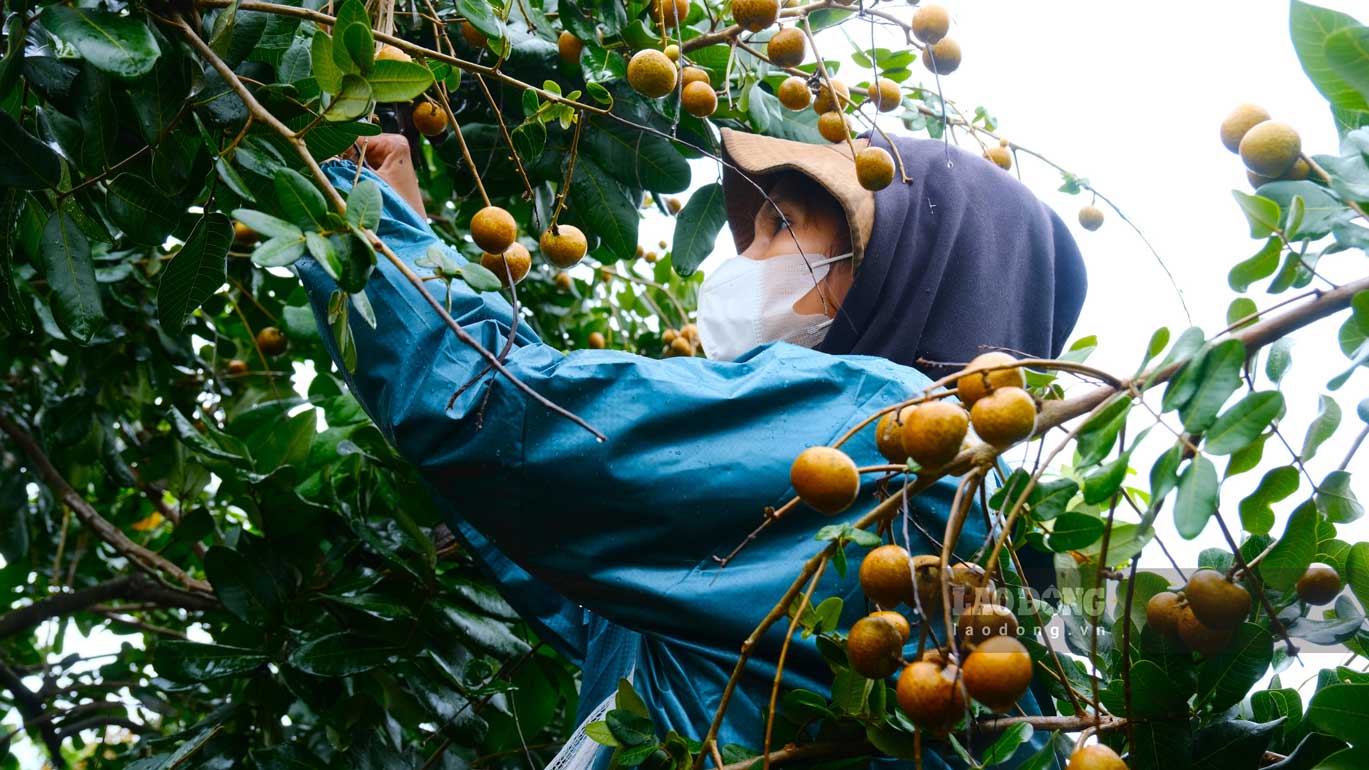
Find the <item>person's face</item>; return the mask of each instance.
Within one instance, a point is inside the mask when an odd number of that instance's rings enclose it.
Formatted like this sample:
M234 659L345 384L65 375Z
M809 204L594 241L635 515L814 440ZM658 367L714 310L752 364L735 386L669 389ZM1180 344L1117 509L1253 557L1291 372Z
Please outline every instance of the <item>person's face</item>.
M848 228L840 208L828 199L823 206L812 195L805 195L803 186L784 180L767 192L776 205L763 204L755 216L753 241L740 256L755 260L761 260L784 254L802 253L812 262L850 251ZM808 315L819 314L834 318L852 283L852 261L844 260L830 265L827 275L793 305L795 313Z

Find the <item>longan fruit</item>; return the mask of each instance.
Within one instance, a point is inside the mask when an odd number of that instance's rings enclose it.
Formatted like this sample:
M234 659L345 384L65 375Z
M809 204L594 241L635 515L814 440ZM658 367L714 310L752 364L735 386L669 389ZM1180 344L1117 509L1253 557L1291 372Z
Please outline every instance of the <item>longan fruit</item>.
M573 279L567 272L558 272L554 279L556 287L563 291L570 291L573 287Z
M586 254L588 245L587 238L579 228L571 225L559 224L543 232L539 242L540 250L554 266L565 269L578 263Z
M245 374L248 370L248 366L246 362L240 359L231 359L226 366L226 373L230 375L237 376Z
M658 247L663 250L668 249L668 243L665 239L658 241Z
M831 88L825 80L820 85L816 96L812 102L812 106L815 112L822 114L844 109L850 102L849 90L843 81L836 79L831 79ZM837 97L832 96L834 90Z
M949 13L943 6L935 5L925 5L917 8L911 19L911 26L914 36L920 41L926 44L935 44L945 37L949 29L950 21Z
M672 43L667 45L663 48L663 52L666 56L669 59L673 62L678 62L680 55L680 47L676 44Z
M1188 606L1203 625L1220 630L1230 629L1240 624L1249 614L1252 605L1250 593L1243 587L1231 582L1220 572L1210 569L1201 569L1191 574L1183 590Z
M1241 140L1250 129L1258 124L1271 119L1271 115L1261 106L1250 104L1240 104L1221 122L1219 132L1222 144L1233 153L1238 153Z
M964 371L973 373L961 374L956 381L957 397L966 408L972 407L975 402L997 388L1004 387L1026 388L1025 374L1017 367L977 372L972 372L974 369L993 366L1005 366L1013 363L1017 360L1007 352L993 351L977 356L968 363Z
M487 40L483 33L478 30L475 26L468 21L462 20L459 26L462 37L469 46L478 50L487 47Z
M881 77L867 87L867 96L879 112L889 112L898 108L902 101L902 94L897 83L888 78Z
M833 515L849 507L858 497L860 489L860 475L855 462L841 450L824 446L815 446L804 450L796 459L791 467L790 480L799 497L807 504L825 514Z
M662 51L651 49L644 49L633 55L627 67L627 79L632 88L648 98L659 98L674 90L677 80L677 68Z
M606 346L606 341L605 336L600 332L596 331L588 334L587 343L590 349L604 349Z
M399 48L391 44L383 44L376 56L376 61L387 60L406 62L412 61L411 56Z
M1007 148L1000 145L991 147L984 151L984 157L997 166L1004 170L1011 170L1013 162L1013 157L1011 151Z
M901 412L891 411L882 416L876 426L876 446L881 455L891 463L901 464L906 462L908 455L904 447L902 435L904 429L903 424L913 407L903 407Z
M962 674L965 688L969 695L995 712L1001 713L1010 711L1029 689L1033 673L1033 664L1027 648L1017 639L1009 636L996 636L978 644L974 651L966 658L962 668Z
M998 389L975 402L971 409L971 421L979 438L996 447L1002 448L1007 447L1030 436L1036 425L1036 406L1031 396L1021 388L1010 387Z
M684 336L678 336L670 342L670 351L672 355L684 357L692 357L695 353L695 348L693 342Z
M425 136L432 137L437 136L445 132L448 124L448 118L445 110L433 102L425 101L413 107L411 118L416 129Z
M911 635L911 626L908 620L901 613L891 610L879 610L870 614L868 617L875 618L880 618L894 625L900 636L901 644L906 644Z
M950 38L944 38L936 43L928 46L922 58L924 65L928 70L941 75L948 75L954 72L960 65L962 58L961 48L957 42Z
M470 222L470 233L476 244L485 252L499 256L514 243L517 235L517 223L507 210L497 206L487 206L477 211Z
M259 239L258 233L247 225L239 221L234 220L232 224L233 228L233 244L239 246L250 246L256 243Z
M662 341L664 345L669 346L679 334L674 328L666 328L662 334Z
M856 153L855 160L855 168L858 181L863 188L872 191L882 190L892 183L895 172L894 159L884 148L867 146Z
M696 343L699 341L699 331L697 325L693 323L686 323L679 330L680 335L690 340L691 342Z
M685 85L682 91L681 102L686 112L697 117L703 118L713 114L718 104L717 95L709 84L697 81Z
M643 256L644 261L650 264L654 264L658 258L657 252L653 251L647 251Z
M678 197L668 197L666 201L667 210L673 215L678 214L682 209L684 204Z
M806 56L806 37L799 29L791 27L787 27L776 32L767 43L766 50L766 56L775 66L788 68L800 66Z
M1292 126L1279 121L1267 120L1250 128L1240 141L1238 149L1243 162L1249 170L1266 177L1279 177L1291 169L1301 155L1301 140L1299 134Z
M835 143L842 142L848 139L850 134L849 125L844 113L833 111L820 114L818 125L818 129L821 136L831 142Z
M866 596L879 607L890 609L911 598L913 587L913 573L912 562L908 553L904 548L895 544L885 544L872 549L862 560L859 570L859 581Z
M957 404L942 400L921 403L911 408L903 422L902 444L908 455L925 468L937 468L953 460L959 453L968 430L969 416L965 409Z
M744 29L753 33L760 32L777 21L780 6L778 0L732 0L732 14L738 25Z
M580 39L570 32L564 30L559 33L557 41L559 59L568 64L578 64L584 45Z
M701 82L705 84L710 84L710 78L706 70L695 66L687 66L682 69L681 76L682 83L686 86L691 83L696 82Z
M1078 749L1071 755L1066 770L1128 770L1127 765L1114 750L1104 744L1093 744Z
M812 100L812 94L808 87L806 79L799 76L791 76L782 81L777 91L777 96L782 105L792 111L801 110L809 106Z
M1300 599L1310 605L1324 605L1330 603L1342 590L1342 579L1334 567L1324 563L1317 562L1311 564L1297 582L1295 589Z
M529 272L531 264L531 256L527 248L520 243L514 242L500 254L485 252L481 259L481 265L495 274L503 286L507 288L522 281Z
M264 355L273 357L283 354L289 345L286 335L278 328L273 326L267 326L258 331L255 337L256 345Z
M1177 626L1178 636L1189 649L1206 657L1217 655L1228 647L1234 635L1234 629L1215 629L1203 624L1195 615L1190 604L1180 610Z
M899 678L896 689L896 699L900 708L914 724L933 733L945 734L959 721L965 710L965 695L958 668L953 665L942 666L930 661L917 661L905 667Z
M961 614L956 623L957 637L968 643L979 643L996 636L1006 636L1015 637L1020 629L1019 621L1009 608L996 604L984 603L973 605Z
M1169 591L1165 591L1155 594L1147 603L1146 612L1147 624L1165 637L1177 635L1179 615L1183 607L1183 601L1177 593Z
M846 645L848 659L856 672L869 679L882 679L893 674L900 666L902 649L904 642L896 625L885 618L872 615L856 621L849 632Z
M1078 220L1081 226L1090 231L1095 231L1100 228L1104 220L1104 212L1096 206L1088 205L1081 208L1078 215Z
M924 617L932 617L942 609L941 574L940 556L935 554L920 554L912 559L912 566L915 600L908 602L920 611Z
M685 21L690 13L690 0L652 0L650 11L650 15L653 20L667 28L673 28Z

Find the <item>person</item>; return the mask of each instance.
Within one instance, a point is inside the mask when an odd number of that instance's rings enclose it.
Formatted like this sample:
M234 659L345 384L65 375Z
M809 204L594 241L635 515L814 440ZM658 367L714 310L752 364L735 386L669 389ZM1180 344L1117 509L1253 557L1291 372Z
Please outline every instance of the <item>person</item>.
M582 667L580 727L551 767L606 767L610 753L585 738L583 727L612 707L619 678L629 679L646 702L661 739L669 729L702 740L743 643L819 547L813 532L830 521L803 506L780 518L723 569L713 559L732 550L762 518L762 510L790 499L789 464L806 447L831 443L870 414L919 393L935 377L989 348L1036 356L1058 355L1079 313L1086 288L1083 261L1064 223L1022 185L983 159L935 141L895 138L904 173L878 194L857 185L848 145L814 145L723 130L724 190L735 255L707 276L700 290L699 333L708 356L658 360L614 350L557 351L519 323L505 366L526 385L603 432L605 441L534 402L504 377L489 372L449 405L452 394L484 368L485 360L453 334L399 271L382 259L367 287L376 324L352 323L358 366L343 377L381 431L418 468L454 525L512 605L541 635ZM387 178L379 236L410 265L438 240L426 223L403 139L377 136L367 145L365 178ZM761 638L732 699L718 742L759 748L785 623ZM499 293L477 293L455 282L450 315L488 351L502 350L512 327L512 307ZM934 545L918 531L943 529L956 481L947 478L909 499L909 515L920 524L903 543L913 553L931 553ZM813 638L795 637L784 666L783 687L830 692L831 673ZM869 611L853 570L827 569L813 596L843 599L842 628ZM318 265L304 259L296 267L323 328L334 283ZM883 464L868 429L843 446L859 466ZM971 515L956 551L966 558L987 538L983 516ZM351 186L356 167L335 159L325 170L340 188ZM860 498L842 520L875 505L874 478L867 478ZM924 768L955 767L954 755L927 751ZM1027 713L1042 713L1030 693L1018 705Z

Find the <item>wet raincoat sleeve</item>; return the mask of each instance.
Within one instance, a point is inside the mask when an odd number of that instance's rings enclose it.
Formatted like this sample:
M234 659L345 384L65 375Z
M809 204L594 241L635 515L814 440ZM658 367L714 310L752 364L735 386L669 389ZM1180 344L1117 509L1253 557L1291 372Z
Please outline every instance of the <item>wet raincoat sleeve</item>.
M698 639L698 597L706 584L693 579L712 566L710 556L730 550L758 520L762 509L792 496L787 470L794 456L806 446L830 443L868 414L928 384L924 375L877 358L832 356L784 344L763 347L740 362L715 362L697 358L653 359L611 350L560 353L521 325L506 366L533 390L583 418L608 438L604 441L538 404L502 376L486 374L447 408L451 394L481 372L485 362L473 348L463 343L383 255L366 289L378 321L373 329L354 314L351 323L360 363L348 382L382 431L468 523L517 564L567 598L629 628ZM511 307L499 293L476 293L458 281L452 284L451 314L487 351L501 350L511 325ZM410 266L439 240L416 214L383 183L385 209L378 235ZM798 571L798 564L747 579L729 567L729 584L749 585L761 614ZM775 531L776 549L812 555L816 513L804 509L793 524ZM305 259L298 271L321 318L335 286L321 268ZM333 162L328 170L338 187L348 188L356 170L346 162ZM949 489L932 489L918 504L945 511ZM757 560L767 559L765 545L752 550ZM871 456L856 459L861 465L879 461ZM737 642L728 628L726 646ZM441 283L428 282L441 295Z

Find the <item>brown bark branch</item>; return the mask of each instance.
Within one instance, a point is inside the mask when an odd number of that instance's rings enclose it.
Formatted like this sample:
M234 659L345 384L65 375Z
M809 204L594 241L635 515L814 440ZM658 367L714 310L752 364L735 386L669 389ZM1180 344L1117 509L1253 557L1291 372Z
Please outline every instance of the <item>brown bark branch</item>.
M82 611L111 599L123 599L151 601L159 606L180 608L190 610L208 610L217 606L216 602L202 595L178 590L163 585L140 572L115 578L81 590L55 594L0 616L0 640L27 630L50 618L63 616Z
M43 720L45 710L43 702L39 695L24 685L20 676L4 662L0 661L0 686L10 692L16 708L25 722L32 722L36 725L53 767L60 770L68 767L61 753L62 739L49 721Z

